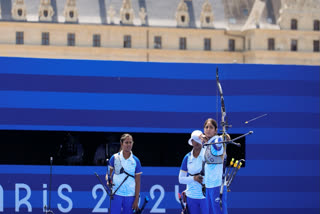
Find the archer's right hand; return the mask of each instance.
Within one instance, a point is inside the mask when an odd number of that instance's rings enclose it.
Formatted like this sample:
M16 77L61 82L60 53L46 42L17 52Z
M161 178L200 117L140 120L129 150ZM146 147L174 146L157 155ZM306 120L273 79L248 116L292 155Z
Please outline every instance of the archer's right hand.
M202 143L207 143L209 139L206 135L202 134L198 137L201 139Z
M106 177L107 186L113 185L112 182L111 178L110 180L107 174Z
M203 177L200 175L196 175L195 177L194 175L194 180L201 184L202 184L203 180Z

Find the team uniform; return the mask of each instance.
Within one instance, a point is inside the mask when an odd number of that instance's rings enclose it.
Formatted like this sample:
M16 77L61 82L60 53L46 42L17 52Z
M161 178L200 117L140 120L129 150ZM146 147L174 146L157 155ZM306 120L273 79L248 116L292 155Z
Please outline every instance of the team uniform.
M141 164L139 159L131 153L130 157L128 159L124 159L122 151L115 154L111 157L109 164L110 168L114 170L113 179L113 192L116 191L114 197L112 201L112 205L111 214L120 214L122 209L122 214L129 214L133 213L132 207L135 197L135 175L142 173L141 168Z
M202 149L199 156L196 159L193 155L193 150L186 155L183 160L180 170L179 178L179 182L183 184L187 184L186 194L187 198L187 203L188 209L190 214L206 214L208 210L207 206L207 202L202 192L202 185L198 182L194 180L193 175L199 174L202 170L203 162L203 157L204 149Z
M186 184L187 188L185 192L187 197L187 204L188 210L190 214L207 214L208 211L207 202L204 195L202 191L202 185L198 182L194 180L194 176L199 174L203 171L204 157L204 149L201 149L200 153L196 159L193 155L193 150L187 154L185 156L182 162L179 175L179 182L182 184ZM197 131L193 132L192 137L195 141L201 144L201 140L197 136L203 132L197 130ZM191 141L189 140L189 144L192 145Z
M214 145L208 145L204 153L205 165L205 173L206 175L204 180L206 187L206 198L208 202L209 214L221 214L219 213L227 214L227 189L224 185L222 203L223 207L222 212L219 204L220 200L220 189L222 181L223 165L223 161L224 163L223 157L224 149L223 144L216 144ZM223 141L222 136L213 136L207 143L215 142L219 142Z

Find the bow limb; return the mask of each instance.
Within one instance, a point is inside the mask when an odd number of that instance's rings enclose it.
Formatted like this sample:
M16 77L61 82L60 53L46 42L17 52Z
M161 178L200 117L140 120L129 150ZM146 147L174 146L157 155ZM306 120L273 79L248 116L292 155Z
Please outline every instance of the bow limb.
M226 137L227 133L226 131L227 127L226 116L226 110L224 100L223 92L221 84L219 78L218 67L216 70L216 76L217 86L219 91L221 103L221 119L222 133L223 141L226 141ZM223 150L224 148L223 157L223 163L222 180L220 188L220 207L222 211L223 206L222 202L223 196L223 192L225 180L225 175L224 170L226 166L224 161L226 153L226 143L223 143Z
M224 132L226 131L225 128L226 128L225 125L226 110L225 108L224 99L222 87L219 79L218 67L216 70L216 76L217 86L219 91L221 103L221 109L222 117L221 124Z

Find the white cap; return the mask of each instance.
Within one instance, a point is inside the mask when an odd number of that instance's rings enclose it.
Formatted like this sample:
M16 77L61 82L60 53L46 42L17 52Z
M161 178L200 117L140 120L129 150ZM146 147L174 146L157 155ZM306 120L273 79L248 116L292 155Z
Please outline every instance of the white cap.
M196 130L192 132L191 137L188 142L190 146L191 145L192 147L192 140L195 140L197 143L202 144L202 140L198 137L201 135L202 135L202 131L198 130Z

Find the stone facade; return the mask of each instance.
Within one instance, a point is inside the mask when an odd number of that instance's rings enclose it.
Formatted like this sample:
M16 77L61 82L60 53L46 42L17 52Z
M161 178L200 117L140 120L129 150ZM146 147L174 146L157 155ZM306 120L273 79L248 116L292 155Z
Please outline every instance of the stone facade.
M279 13L275 17L275 24L264 20L265 9L269 6L267 1L266 6L259 0L253 1L247 15L247 19L237 26L230 26L229 20L219 20L219 11L215 10L214 5L208 0L202 0L197 13L191 14L188 8L196 3L191 0L186 1L178 0L171 21L175 23L175 27L169 26L156 26L156 21L147 5L141 5L138 11L130 0L123 0L120 5L113 4L105 5L105 17L106 23L97 24L83 23L81 19L81 11L76 0L67 0L62 8L66 12L59 15L65 16L65 20L54 22L50 20L42 20L47 22L41 22L39 11L56 7L49 5L50 1L42 1L38 6L38 21L28 21L26 1L13 1L12 11L23 8L21 20L16 20L16 15L13 11L11 19L6 18L2 7L0 19L0 56L47 58L91 59L104 60L139 61L166 62L219 63L289 64L320 65L320 53L316 47L320 40L320 30L314 29L316 21L320 22L319 8L318 0L309 1L295 0L296 4L291 1L281 1ZM50 45L43 45L43 32L50 33ZM75 46L68 46L69 34L74 34ZM298 29L291 29L291 19L297 19ZM131 48L124 48L124 41L129 35ZM17 32L23 32L22 44L17 42ZM181 49L181 38L185 38L185 50ZM99 38L98 47L94 47L95 38ZM155 37L161 40L161 45L155 43ZM297 13L297 8L301 8L301 13ZM73 11L73 17L69 16L70 11ZM293 43L298 50L292 49ZM181 23L181 15L185 22ZM52 11L49 18L56 12ZM235 21L240 23L240 18Z

